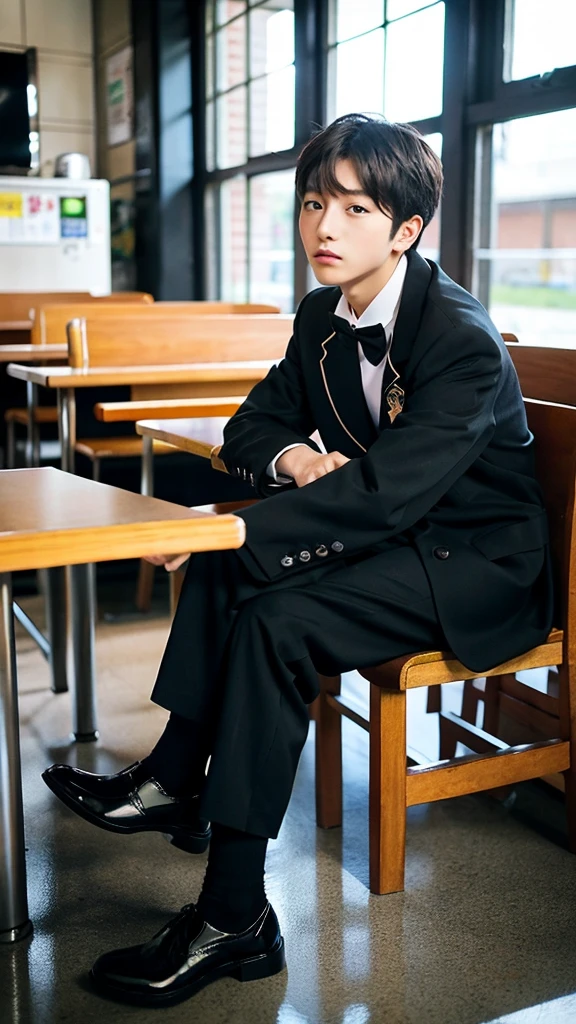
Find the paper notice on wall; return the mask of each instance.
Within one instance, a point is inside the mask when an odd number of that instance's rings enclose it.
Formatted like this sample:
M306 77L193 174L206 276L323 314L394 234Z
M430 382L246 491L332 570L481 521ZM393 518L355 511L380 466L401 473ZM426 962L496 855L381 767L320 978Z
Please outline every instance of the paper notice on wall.
M112 146L127 142L133 137L133 88L132 65L132 47L127 47L108 58L106 62L107 116L107 127L108 145Z
M0 193L0 244L58 244L60 239L60 215L57 198L51 192L33 192L21 193Z

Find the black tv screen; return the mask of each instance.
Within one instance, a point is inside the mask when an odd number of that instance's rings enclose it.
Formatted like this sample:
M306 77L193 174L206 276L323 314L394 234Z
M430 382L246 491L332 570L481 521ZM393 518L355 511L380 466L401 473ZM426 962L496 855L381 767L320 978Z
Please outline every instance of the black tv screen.
M28 59L25 53L0 52L0 168L29 168L31 159L29 135L30 131L27 96L28 76Z

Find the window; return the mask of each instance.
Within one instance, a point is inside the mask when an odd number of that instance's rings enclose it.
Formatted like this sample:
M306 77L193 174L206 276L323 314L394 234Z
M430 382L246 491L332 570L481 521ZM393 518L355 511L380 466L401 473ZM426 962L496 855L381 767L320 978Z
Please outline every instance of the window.
M576 119L576 108L510 121L479 130L478 139L474 290L487 307L499 330L516 333L521 341L552 344L576 335Z
M576 64L576 5L573 0L547 0L544 11L541 0L507 0L507 33L505 53L505 80L517 80L548 73L555 69Z
M259 174L258 158L293 151L295 136L294 0L208 0L206 16L206 144L207 185L204 208L208 294L212 297L236 302L251 301L276 302L285 311L293 310L294 216L294 175L279 164L278 169Z
M361 3L352 3L348 0L334 0L331 11L329 58L329 120L349 112L371 112L382 113L391 120L412 121L436 117L442 113L445 3L439 2L428 3L424 0L366 0Z

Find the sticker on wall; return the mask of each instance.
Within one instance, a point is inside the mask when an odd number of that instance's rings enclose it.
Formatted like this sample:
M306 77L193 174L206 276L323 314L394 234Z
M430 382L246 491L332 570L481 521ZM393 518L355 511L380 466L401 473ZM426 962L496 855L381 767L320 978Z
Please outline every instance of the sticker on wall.
M133 134L133 84L132 61L132 47L127 47L107 58L106 64L106 82L107 100L106 109L108 145L112 146L124 143L130 140Z
M60 234L62 238L87 238L88 234L87 225L87 202L86 197L60 197Z
M0 193L0 243L9 244L58 244L60 236L60 217L56 198L50 192L27 193Z

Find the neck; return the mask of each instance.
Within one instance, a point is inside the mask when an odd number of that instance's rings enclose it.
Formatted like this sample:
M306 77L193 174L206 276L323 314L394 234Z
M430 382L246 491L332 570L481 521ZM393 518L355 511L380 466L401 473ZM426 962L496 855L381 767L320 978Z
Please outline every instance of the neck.
M387 284L395 271L401 257L403 253L391 253L382 266L364 277L342 285L341 290L356 316L360 317L379 293Z

